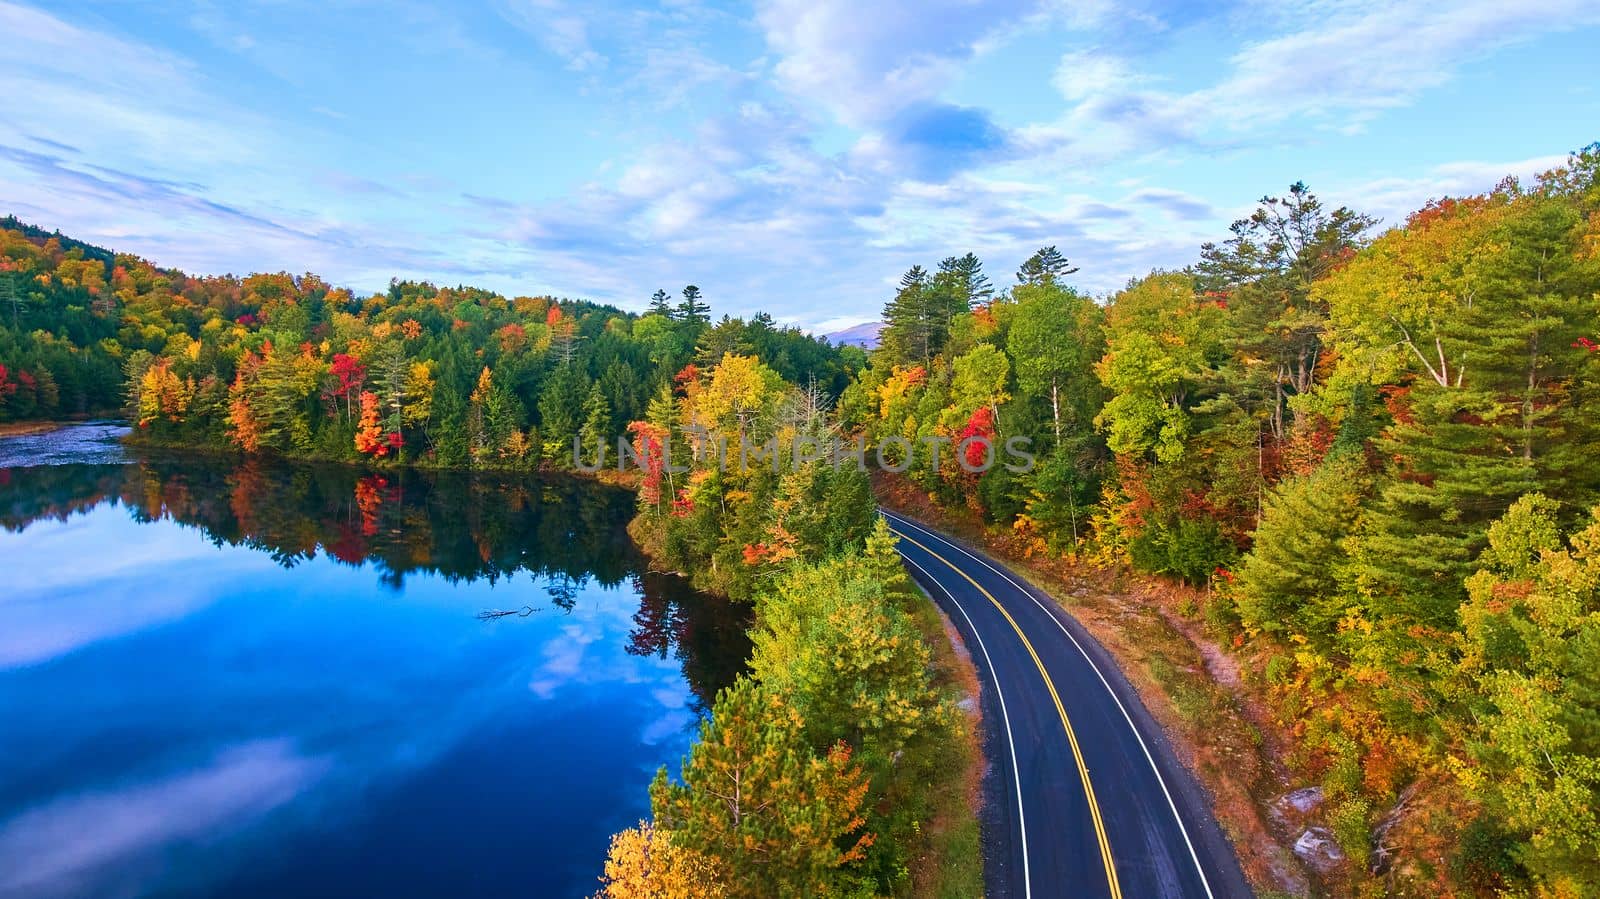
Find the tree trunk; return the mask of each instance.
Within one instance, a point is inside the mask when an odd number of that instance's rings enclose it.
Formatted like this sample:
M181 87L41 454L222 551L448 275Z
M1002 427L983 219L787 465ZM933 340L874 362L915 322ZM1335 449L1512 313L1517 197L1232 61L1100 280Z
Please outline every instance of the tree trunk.
M1053 375L1051 389L1051 397L1054 435L1056 446L1059 449L1061 438L1061 433L1058 388L1058 379Z

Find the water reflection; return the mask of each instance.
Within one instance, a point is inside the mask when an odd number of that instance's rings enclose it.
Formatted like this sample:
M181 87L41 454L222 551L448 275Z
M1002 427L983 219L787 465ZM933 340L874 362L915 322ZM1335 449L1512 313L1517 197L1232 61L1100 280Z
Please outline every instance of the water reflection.
M591 890L608 834L643 813L644 787L656 767L681 756L709 699L743 667L745 610L694 593L676 578L650 572L624 533L632 498L585 482L356 471L348 468L212 463L151 457L131 464L0 469L0 722L0 897L54 895L502 894L581 895ZM528 612L480 621L491 608Z

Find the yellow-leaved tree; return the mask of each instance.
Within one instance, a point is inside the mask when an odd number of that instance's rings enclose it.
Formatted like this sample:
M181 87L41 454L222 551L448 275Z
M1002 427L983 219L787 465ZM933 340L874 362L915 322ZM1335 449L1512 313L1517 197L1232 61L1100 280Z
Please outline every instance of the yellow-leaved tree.
M637 827L627 829L613 836L601 879L603 886L595 899L715 899L728 895L720 880L717 863L710 856L673 844L670 832L656 827L648 821L641 821Z

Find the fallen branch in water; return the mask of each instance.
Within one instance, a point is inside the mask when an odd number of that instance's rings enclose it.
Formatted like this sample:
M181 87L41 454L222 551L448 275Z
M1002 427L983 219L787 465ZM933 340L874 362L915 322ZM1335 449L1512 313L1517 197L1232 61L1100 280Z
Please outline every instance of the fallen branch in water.
M493 609L480 612L476 617L480 620L492 620L511 616L522 617L527 617L540 610L530 605L526 605L520 609L503 610Z

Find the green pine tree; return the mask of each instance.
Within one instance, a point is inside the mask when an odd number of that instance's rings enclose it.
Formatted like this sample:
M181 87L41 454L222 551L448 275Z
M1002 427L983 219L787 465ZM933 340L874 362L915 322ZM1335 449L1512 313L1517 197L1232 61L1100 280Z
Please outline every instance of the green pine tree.
M602 460L613 450L615 443L610 405L598 381L591 386L583 407L584 417L579 434L583 459L591 461Z
M1039 249L1023 263L1016 275L1019 284L1041 284L1058 282L1068 275L1078 272L1079 268L1071 265L1067 259L1053 245Z
M663 289L659 289L651 296L650 309L651 313L670 319L674 317L674 310L669 294Z
M676 317L685 323L693 327L702 326L709 322L710 306L702 301L700 288L692 284L684 287L682 292L683 300L678 304Z

